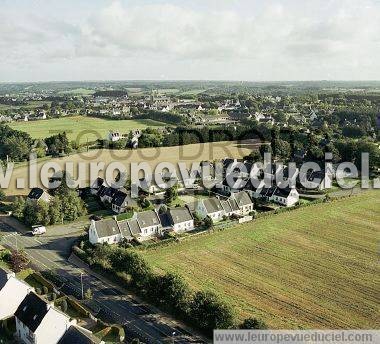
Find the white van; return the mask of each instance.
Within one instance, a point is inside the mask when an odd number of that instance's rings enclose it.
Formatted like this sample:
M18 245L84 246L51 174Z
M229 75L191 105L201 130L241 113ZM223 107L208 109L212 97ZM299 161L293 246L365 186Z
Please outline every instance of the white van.
M37 235L41 235L46 233L46 227L44 226L36 225L38 226L33 226L32 229L32 235L36 236Z

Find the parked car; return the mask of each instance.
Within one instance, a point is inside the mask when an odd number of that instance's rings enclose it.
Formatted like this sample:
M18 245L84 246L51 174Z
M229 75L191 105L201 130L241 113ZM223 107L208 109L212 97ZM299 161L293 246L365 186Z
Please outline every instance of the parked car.
M37 225L32 227L32 235L36 236L37 235L41 235L46 233L46 227L44 226Z

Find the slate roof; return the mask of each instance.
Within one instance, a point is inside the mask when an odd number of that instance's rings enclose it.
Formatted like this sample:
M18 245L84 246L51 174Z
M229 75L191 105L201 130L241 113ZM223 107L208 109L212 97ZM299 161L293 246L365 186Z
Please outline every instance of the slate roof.
M129 219L127 220L129 228L133 236L134 235L139 235L141 233L140 228L136 219Z
M59 344L100 344L102 341L91 333L86 333L88 332L81 329L76 326L70 326L70 327L61 338L58 343Z
M156 212L152 210L148 210L137 214L137 220L140 227L141 228L145 228L147 227L160 225L159 217L158 216Z
M226 213L231 213L233 211L229 201L227 200L225 201L221 201L221 204Z
M35 200L39 200L42 195L43 195L44 191L43 189L39 188L33 188L30 192L28 196L29 199Z
M114 204L119 207L122 206L125 200L128 196L125 192L118 190L113 197L112 202L112 204Z
M113 198L117 192L118 190L111 187L106 187L104 194L104 196L109 196L107 197Z
M34 333L39 326L46 315L48 311L48 304L34 293L29 293L24 299L21 303L17 310L16 309L15 315L18 319Z
M219 199L217 198L208 198L203 201L203 203L206 209L207 213L214 213L220 211L224 210L223 209Z
M109 237L115 235L120 234L120 232L117 221L112 218L108 218L110 219L105 219L98 221L95 222L96 231L99 237L100 238L105 237Z
M123 220L118 222L119 229L122 234L125 238L132 238L133 236L130 228L128 222L128 220Z
M239 206L243 206L247 205L252 204L252 201L248 193L244 191L240 191L242 192L235 193L234 196L234 197L236 201Z
M284 189L277 187L274 193L275 196L286 198L288 197L292 190L291 188L284 188Z
M188 221L193 220L191 213L187 207L175 207L177 208L172 208L168 209L168 212L170 216L172 223L172 224L176 224L181 223Z

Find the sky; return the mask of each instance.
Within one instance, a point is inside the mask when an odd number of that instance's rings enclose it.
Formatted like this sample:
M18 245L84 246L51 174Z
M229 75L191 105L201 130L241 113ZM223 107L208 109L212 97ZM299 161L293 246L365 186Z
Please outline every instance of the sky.
M256 81L306 80L380 80L380 0L142 0L0 0L0 82L34 81L115 80L233 80Z

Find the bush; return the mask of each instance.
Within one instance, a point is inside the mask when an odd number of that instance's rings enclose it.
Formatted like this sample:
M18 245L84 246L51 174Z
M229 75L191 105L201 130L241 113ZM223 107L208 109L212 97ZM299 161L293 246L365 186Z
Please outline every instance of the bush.
M267 328L266 324L262 321L258 319L254 318L248 318L244 320L242 324L240 324L239 328L242 329L267 329Z
M11 251L7 249L0 251L0 261L2 261L9 262L11 257Z
M13 251L10 258L11 269L16 273L18 273L25 269L26 268L29 261L23 251Z
M63 299L61 303L61 310L65 313L67 312L68 308L67 300L65 299Z

